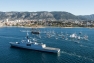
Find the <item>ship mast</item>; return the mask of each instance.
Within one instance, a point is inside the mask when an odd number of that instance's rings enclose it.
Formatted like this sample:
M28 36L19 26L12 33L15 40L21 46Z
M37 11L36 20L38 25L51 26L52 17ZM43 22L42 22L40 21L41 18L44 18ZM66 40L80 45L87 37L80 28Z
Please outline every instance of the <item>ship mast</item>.
M26 37L28 42L30 42L29 37L28 31Z

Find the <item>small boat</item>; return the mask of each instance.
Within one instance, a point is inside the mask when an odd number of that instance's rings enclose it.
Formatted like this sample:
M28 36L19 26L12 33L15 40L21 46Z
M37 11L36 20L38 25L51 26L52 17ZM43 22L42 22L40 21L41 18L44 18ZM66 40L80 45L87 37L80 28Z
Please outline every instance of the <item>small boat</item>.
M80 36L82 33L83 32L79 32Z
M60 49L59 48L47 47L46 44L41 43L37 43L36 41L33 42L29 39L28 34L27 32L27 36L26 40L19 42L10 42L10 45L14 47L22 48L34 50L42 51L49 52L56 53L60 52Z
M84 35L83 39L86 40L88 40L88 36L86 35Z
M77 35L74 33L70 35L70 38L77 38Z
M79 36L76 38L79 40L82 38Z

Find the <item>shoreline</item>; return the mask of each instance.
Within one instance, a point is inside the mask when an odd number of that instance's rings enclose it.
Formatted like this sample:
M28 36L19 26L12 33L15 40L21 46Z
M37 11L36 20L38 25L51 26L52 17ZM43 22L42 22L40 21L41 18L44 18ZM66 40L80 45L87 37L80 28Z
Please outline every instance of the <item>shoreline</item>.
M33 27L35 26L31 27L19 26L0 26L0 28L7 27L14 27L27 28L94 28L94 27L61 27L49 26L45 26Z

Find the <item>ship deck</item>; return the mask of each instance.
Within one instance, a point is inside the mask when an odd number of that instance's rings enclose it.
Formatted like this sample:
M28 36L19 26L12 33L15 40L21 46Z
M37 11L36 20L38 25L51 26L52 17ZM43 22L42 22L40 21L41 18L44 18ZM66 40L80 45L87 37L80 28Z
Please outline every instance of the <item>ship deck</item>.
M59 48L55 48L49 47L45 47L44 49L56 50L61 50Z

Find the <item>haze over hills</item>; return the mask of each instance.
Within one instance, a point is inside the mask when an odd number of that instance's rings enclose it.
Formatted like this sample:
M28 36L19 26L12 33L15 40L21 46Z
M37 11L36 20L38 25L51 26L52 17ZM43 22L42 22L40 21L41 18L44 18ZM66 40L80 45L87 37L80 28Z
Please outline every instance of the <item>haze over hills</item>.
M94 20L94 14L90 14L92 15L82 15L84 16L81 15L78 17L83 18L84 18L88 20Z
M78 16L71 14L73 13L65 12L57 11L49 12L45 11L42 11L38 12L0 12L0 20L6 20L4 19L15 20L21 19L24 20L35 20L42 21L40 20L51 21L61 21L70 19L75 20L94 20L94 14L90 15L88 15L80 16L82 15Z

